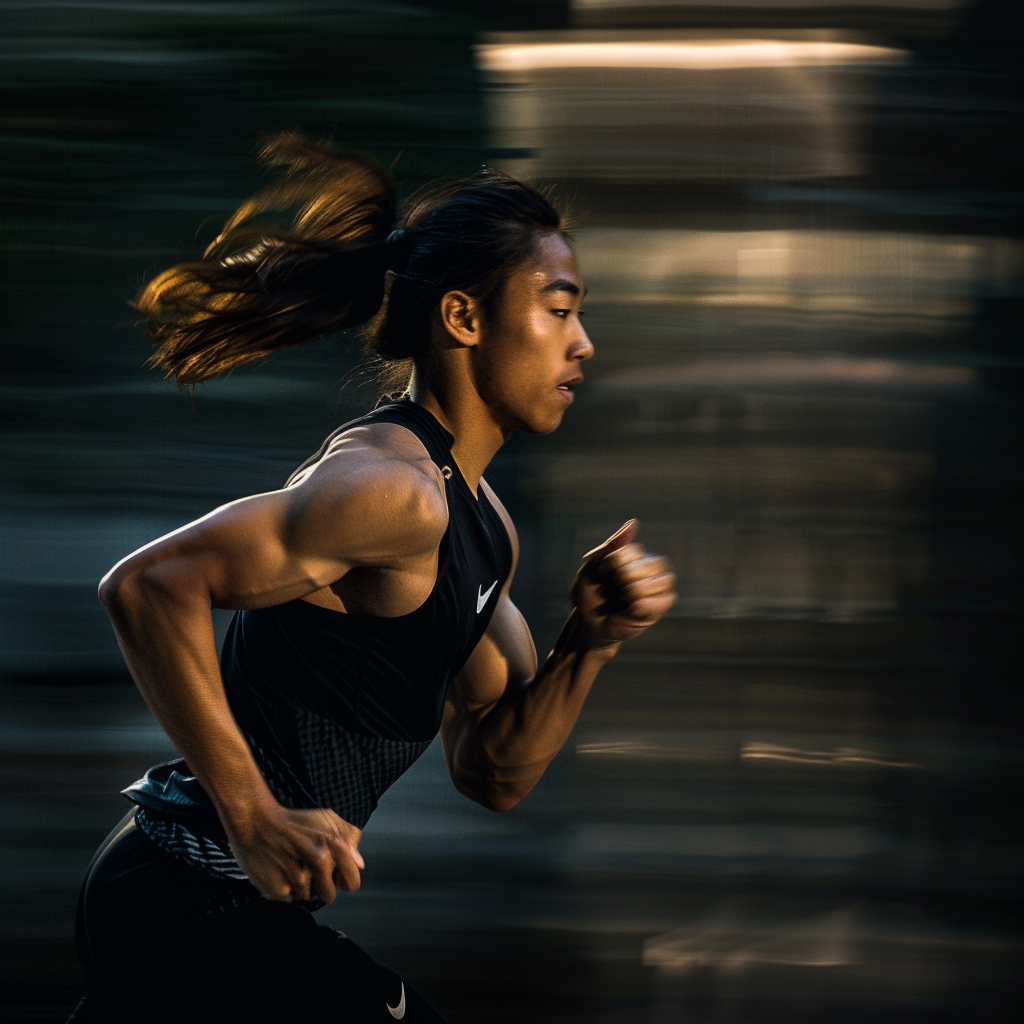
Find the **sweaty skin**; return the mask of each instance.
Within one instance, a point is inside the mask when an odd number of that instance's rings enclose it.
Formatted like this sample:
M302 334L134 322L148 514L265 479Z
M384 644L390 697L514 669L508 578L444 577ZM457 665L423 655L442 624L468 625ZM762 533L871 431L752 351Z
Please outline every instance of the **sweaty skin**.
M427 599L436 578L439 546L448 524L444 480L417 438L400 425L383 423L351 429L336 438L322 458L289 487L232 502L134 552L110 570L99 587L128 667L152 710L213 801L240 866L263 896L284 901L314 896L331 903L338 888L353 892L360 884L359 830L328 809L290 810L276 802L230 712L219 671L211 608L263 608L301 598L336 611L390 617L408 614ZM665 558L647 553L636 540L638 526L633 519L585 557L572 585L573 609L553 650L540 668L527 624L504 588L488 629L449 690L440 734L453 784L468 797L495 810L509 809L529 792L568 737L592 683L620 644L654 624L675 602L674 577ZM519 545L512 522L481 476L497 449L515 432L545 433L557 428L594 350L579 318L584 290L572 251L560 234L543 236L534 259L507 277L498 308L484 324L478 302L465 292L447 292L435 313L429 351L415 366L411 396L454 435L453 456L472 491L484 490L508 527L516 563Z

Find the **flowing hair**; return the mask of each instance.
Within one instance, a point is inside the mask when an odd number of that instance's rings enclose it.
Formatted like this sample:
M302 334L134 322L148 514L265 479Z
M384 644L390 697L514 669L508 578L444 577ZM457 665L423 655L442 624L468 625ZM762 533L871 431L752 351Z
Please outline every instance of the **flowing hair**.
M487 317L508 274L533 256L540 235L567 231L566 222L548 194L488 168L472 178L429 188L414 195L398 218L395 185L389 173L367 154L340 151L291 131L270 138L259 153L263 164L282 170L278 179L237 208L199 261L181 264L162 272L140 291L133 303L155 348L149 362L182 386L194 385L248 361L342 330L360 328L368 350L390 367L389 384L407 382L413 361L427 351L434 309L445 292L459 289L479 299Z

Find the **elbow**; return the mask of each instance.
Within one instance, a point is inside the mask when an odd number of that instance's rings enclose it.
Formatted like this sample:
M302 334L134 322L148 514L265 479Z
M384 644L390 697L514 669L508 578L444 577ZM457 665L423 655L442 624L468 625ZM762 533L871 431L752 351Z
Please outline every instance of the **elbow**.
M487 795L487 799L479 801L482 805L488 809L499 813L509 810L514 807L525 797L526 793L511 793L506 791L502 791Z
M97 596L102 605L109 613L118 607L123 601L132 579L135 574L122 562L117 565L107 572L101 580L98 587Z
M449 733L446 757L450 779L459 793L486 809L496 812L504 812L514 807L528 795L542 776L547 764L526 766L503 764L478 750L468 756L454 744Z
M100 602L111 616L145 603L159 592L167 589L165 583L158 579L153 565L130 555L109 570L99 583L97 595Z
M465 796L486 809L499 813L509 810L518 804L529 792L529 788L522 788L507 784L486 783L482 784L480 778L470 780L456 780L456 788Z

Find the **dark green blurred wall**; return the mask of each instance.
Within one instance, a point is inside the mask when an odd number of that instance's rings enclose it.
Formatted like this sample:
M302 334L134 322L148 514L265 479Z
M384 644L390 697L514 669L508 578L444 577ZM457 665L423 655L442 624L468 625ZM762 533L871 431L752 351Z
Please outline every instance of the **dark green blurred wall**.
M482 30L558 22L559 11L540 5L414 5L378 3L6 3L2 9L2 266L4 305L1 518L11 541L0 578L0 674L10 677L119 673L119 657L92 593L104 569L143 541L236 496L276 486L329 429L374 403L373 375L351 372L359 360L357 344L335 337L198 390L193 404L142 366L148 353L127 303L140 284L172 262L197 257L229 210L265 181L252 159L262 133L292 127L373 153L394 169L405 195L426 181L471 173L486 159L486 123L471 46Z
M335 425L373 405L377 391L351 343L332 337L199 388L193 402L151 373L127 300L154 271L199 253L225 213L263 181L252 158L261 132L296 126L393 161L404 193L429 179L470 172L484 160L558 181L581 219L578 247L596 356L562 429L547 438L514 438L487 472L518 524L524 550L514 591L543 650L558 628L575 559L628 516L640 515L647 542L673 556L681 578L679 606L604 672L567 747L530 798L506 816L489 814L453 791L436 745L384 799L365 835L366 885L324 916L404 971L456 1020L623 1024L1012 1020L1019 1012L1021 747L1019 718L1022 197L1013 143L1020 132L1020 14L1015 3L921 0L758 5L749 1L402 4L41 1L0 5L1 287L5 308L0 423L0 1016L61 1021L80 984L70 943L75 889L94 846L122 811L118 789L173 751L128 681L94 587L112 561L230 498L277 486ZM478 66L473 47L672 37L712 43L727 38L854 40L887 51L883 60L709 73L556 67L505 76Z

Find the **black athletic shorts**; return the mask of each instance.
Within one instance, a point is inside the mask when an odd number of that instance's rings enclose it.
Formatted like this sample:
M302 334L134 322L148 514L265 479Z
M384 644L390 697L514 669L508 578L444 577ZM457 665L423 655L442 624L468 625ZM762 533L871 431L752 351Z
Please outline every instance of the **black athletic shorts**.
M191 1022L293 1024L322 1021L389 1024L400 1019L409 1024L443 1024L443 1019L397 974L376 961L343 934L318 923L303 906L262 899L248 882L217 878L167 854L135 826L132 812L102 845L88 871L79 898L75 937L86 978L86 993L68 1024Z

